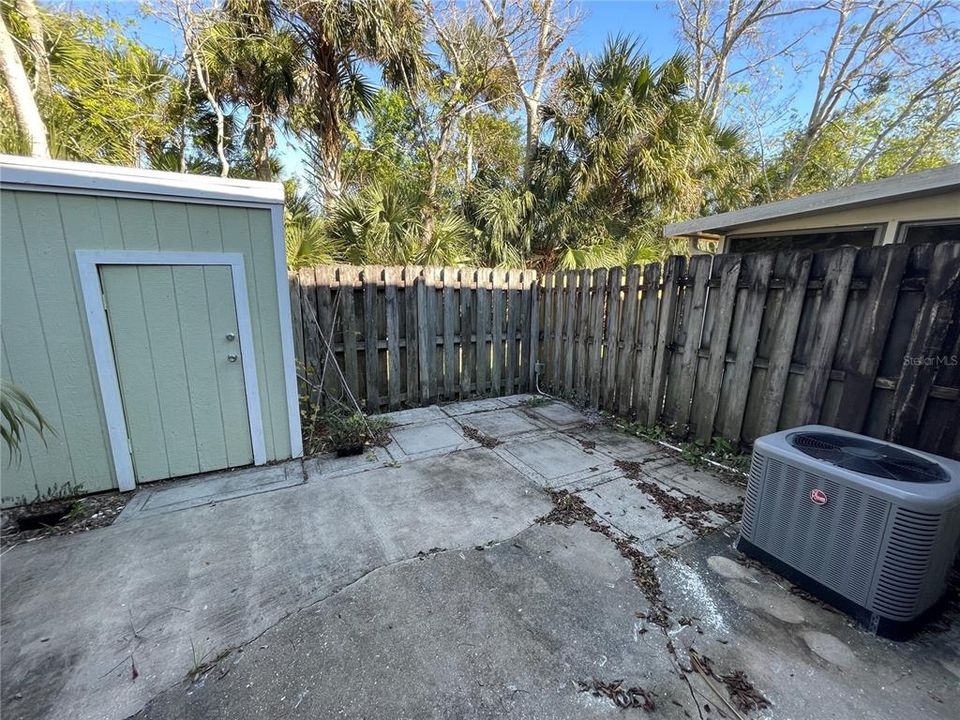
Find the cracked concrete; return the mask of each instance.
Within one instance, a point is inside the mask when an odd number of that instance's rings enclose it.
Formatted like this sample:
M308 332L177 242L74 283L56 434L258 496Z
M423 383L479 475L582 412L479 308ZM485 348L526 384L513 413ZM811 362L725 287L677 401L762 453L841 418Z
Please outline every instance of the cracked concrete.
M17 547L5 554L2 567L3 633L1 638L4 718L123 718L138 710L150 697L182 679L199 658L210 660L222 649L244 643L290 613L327 596L374 569L436 547L466 548L516 534L550 507L548 498L486 450L471 450L348 475L317 479L315 464L304 485L129 521L79 535L56 537ZM136 664L139 676L132 680L131 662Z
M618 459L642 462L643 475L675 496L694 493L711 503L736 501L742 488L687 466L657 447L603 427L570 406L554 403L528 405L518 396L396 412L393 443L359 458L304 461L305 484L283 488L290 470L264 472L279 488L247 495L248 479L208 478L164 486L165 495L142 504L169 511L130 517L112 527L17 547L3 557L2 711L5 718L123 718L138 711L145 718L494 718L599 718L621 713L609 701L576 692L576 680L619 680L656 692L657 718L715 717L719 700L699 677L680 672L691 646L712 659L719 672L744 671L773 704L763 717L892 720L902 717L948 718L960 701L956 677L960 628L898 644L872 637L843 616L794 595L778 576L738 563L730 546L736 532L720 516L707 518L718 531L696 541L679 519L667 520L658 505L615 466ZM631 566L608 538L580 526L541 526L534 521L552 507L546 489L560 486L577 493L595 514L652 558L672 617L665 629L644 621L649 602L633 582ZM463 425L480 426L503 442L491 451L461 441ZM183 680L198 665L204 666L198 683Z
M687 691L679 677L659 671L670 663L663 642L634 642L634 612L645 604L633 584L629 567L605 538L582 527L536 526L520 533L515 539L479 550L450 551L380 569L352 587L276 626L208 674L203 687L185 692L179 687L159 696L138 717L151 720L237 716L239 696L248 717L295 718L337 717L342 718L607 718L612 707L591 701L575 692L572 681L601 675L627 679L654 692L662 710L657 717L683 719L683 708L672 704L671 698L684 699ZM276 672L276 667L298 667L297 673Z

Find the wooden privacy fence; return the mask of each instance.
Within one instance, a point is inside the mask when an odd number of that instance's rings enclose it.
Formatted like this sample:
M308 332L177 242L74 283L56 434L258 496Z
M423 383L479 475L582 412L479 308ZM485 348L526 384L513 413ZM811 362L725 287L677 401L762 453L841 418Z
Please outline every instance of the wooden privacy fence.
M715 436L746 442L778 429L818 422L890 440L947 456L960 456L960 242L936 245L842 248L824 252L672 257L663 264L551 273L541 280L541 358L545 364L541 387L647 424L666 423L680 433L706 442Z
M371 412L476 396L494 396L527 391L532 387L538 317L536 275L535 271L480 268L326 266L302 269L290 275L295 351L299 361L300 391L321 406L345 395L343 385Z

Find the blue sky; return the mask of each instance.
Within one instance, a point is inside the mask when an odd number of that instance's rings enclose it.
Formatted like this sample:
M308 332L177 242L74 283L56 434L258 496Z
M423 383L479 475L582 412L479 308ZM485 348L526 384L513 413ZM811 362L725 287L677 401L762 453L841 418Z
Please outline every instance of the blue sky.
M585 54L599 54L607 38L619 34L632 34L640 40L644 49L656 60L665 60L680 49L674 16L672 0L581 0L583 20L568 40L575 51ZM61 0L50 4L72 8L122 21L134 22L133 33L145 44L167 54L175 54L179 43L175 32L162 21L144 14L139 3L133 0ZM286 139L280 138L279 149L286 171L293 174L301 174L303 154ZM809 87L804 88L804 78L794 80L800 87L799 99L809 92ZM774 134L778 128L765 127L765 133ZM774 121L782 126L782 118ZM753 123L752 117L745 120Z
M622 33L632 33L644 39L646 49L656 57L668 57L678 49L674 23L671 13L672 3L655 0L583 0L581 4L585 15L584 20L572 39L573 46L580 52L599 52L607 36ZM145 16L141 11L139 2L128 0L69 0L49 3L56 6L61 5L122 20L135 20L138 26L137 34L144 43L170 53L177 45L172 32L164 23Z
M642 40L644 49L656 59L665 59L677 51L678 45L672 13L672 3L652 0L587 0L582 2L583 20L569 40L576 52L595 54L600 52L607 38L619 34L633 34ZM145 44L172 55L177 49L178 41L173 30L163 22L144 14L139 2L127 0L70 0L52 5L61 5L121 21L135 22L134 34ZM303 155L288 139L278 138L281 158L286 172L296 174L302 172Z

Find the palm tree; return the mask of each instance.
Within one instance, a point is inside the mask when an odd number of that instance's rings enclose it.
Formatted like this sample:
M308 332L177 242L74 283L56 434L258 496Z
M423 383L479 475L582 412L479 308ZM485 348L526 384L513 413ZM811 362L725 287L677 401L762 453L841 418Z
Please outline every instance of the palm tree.
M747 164L737 132L704 119L688 90L688 60L679 54L656 66L629 37L609 39L600 58L585 60L576 56L560 79L555 103L543 108L548 142L539 150L533 188L538 198L538 236L548 243L539 249L561 267L609 265L648 255L664 222L699 211L717 200L734 201L729 188L745 177Z
M304 49L306 59L298 101L292 111L294 125L303 139L311 145L316 179L324 204L329 205L340 196L342 188L341 164L345 131L359 115L369 111L376 90L363 71L364 62L381 66L385 85L395 86L416 80L425 62L423 51L423 17L416 0L281 0L289 13L288 18Z
M450 266L470 264L474 261L469 245L471 229L462 216L453 212L441 212L434 220L434 231L425 242L424 221L424 208L430 201L428 194L420 187L402 180L395 182L388 181L369 186L355 193L343 196L333 207L329 217L328 230L330 238L343 250L346 260L351 264L438 265Z
M467 221L476 228L474 247L480 263L485 266L504 267L523 267L531 251L532 214L535 208L535 196L522 185L506 183L493 174L480 173L464 196L463 211Z
M279 10L271 0L226 0L218 19L204 30L208 35L202 42L208 66L222 97L235 104L245 107L247 111L245 138L257 179L268 181L274 178L269 153L275 142L274 129L280 117L296 96L298 71L301 64L301 48L296 38L288 29L278 26Z

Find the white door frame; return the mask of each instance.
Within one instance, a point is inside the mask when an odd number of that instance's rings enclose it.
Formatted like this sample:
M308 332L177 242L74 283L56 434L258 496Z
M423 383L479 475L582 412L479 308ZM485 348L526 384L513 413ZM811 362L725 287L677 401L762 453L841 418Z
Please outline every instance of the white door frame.
M257 371L243 256L239 253L75 250L80 280L113 459L119 490L126 491L136 489L136 480L131 457L132 449L128 435L117 370L103 298L103 292L98 269L101 265L205 266L228 266L231 270L249 423L255 465L263 465L266 459Z

